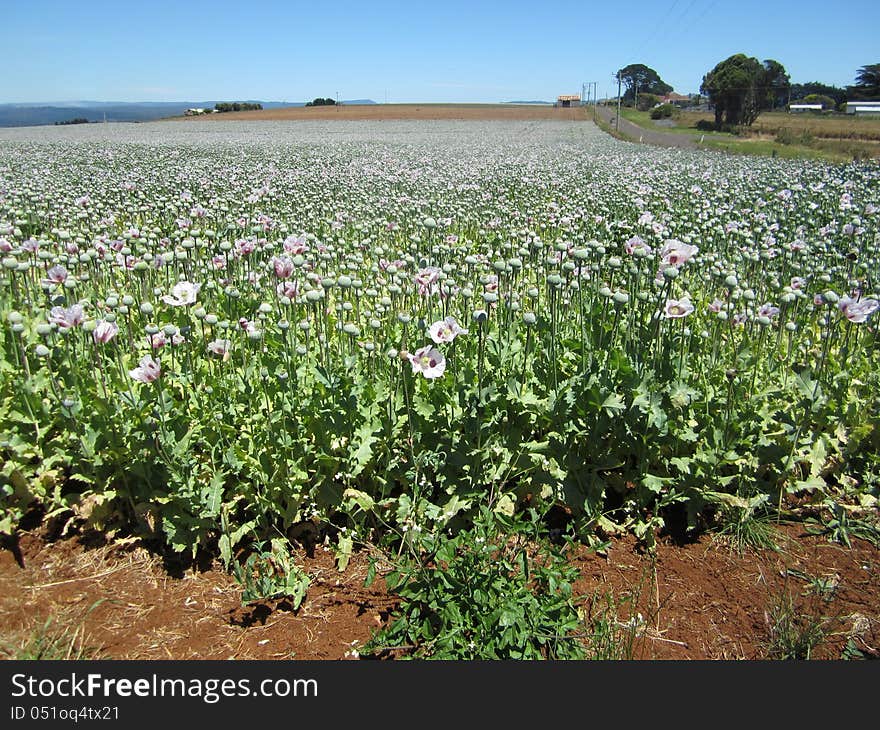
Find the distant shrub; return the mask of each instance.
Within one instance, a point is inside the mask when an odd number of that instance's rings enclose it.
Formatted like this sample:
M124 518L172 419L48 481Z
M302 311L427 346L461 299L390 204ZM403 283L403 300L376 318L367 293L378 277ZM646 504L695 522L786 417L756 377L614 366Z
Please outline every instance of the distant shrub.
M809 94L799 101L799 103L810 104L821 104L824 110L835 110L837 105L834 99L826 95L816 94Z
M785 145L799 145L810 146L814 140L813 135L807 130L798 133L787 127L782 127L777 132L775 138L775 142Z
M650 117L656 120L660 119L671 118L674 110L672 104L662 104L651 109L650 113Z
M741 127L724 123L717 127L713 121L704 119L696 121L696 129L706 132L724 132L740 136L744 133Z
M643 93L638 96L637 103L637 109L640 111L648 111L657 105L660 101L660 97L653 94Z
M316 106L331 106L336 105L336 101L331 98L321 98L319 97L310 102L306 102L305 106L309 107Z
M88 123L88 118L73 118L73 119L62 121L57 121L53 124L58 125L84 124Z

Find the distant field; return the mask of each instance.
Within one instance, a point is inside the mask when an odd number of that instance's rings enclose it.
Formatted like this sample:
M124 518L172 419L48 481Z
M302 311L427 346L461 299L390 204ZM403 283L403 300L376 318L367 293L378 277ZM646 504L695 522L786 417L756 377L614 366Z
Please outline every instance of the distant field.
M194 117L175 117L175 121L208 120L287 120L294 121L317 120L400 120L415 119L438 120L551 120L574 121L587 119L586 108L556 108L546 105L482 104L378 104L373 105L351 105L308 107L288 107L256 111L230 112Z
M750 128L751 133L775 135L784 128L798 134L808 133L817 138L880 141L880 120L873 118L859 117L847 115L821 115L805 113L765 112L760 115ZM699 119L714 121L714 116L710 114L683 112L680 124L694 127Z

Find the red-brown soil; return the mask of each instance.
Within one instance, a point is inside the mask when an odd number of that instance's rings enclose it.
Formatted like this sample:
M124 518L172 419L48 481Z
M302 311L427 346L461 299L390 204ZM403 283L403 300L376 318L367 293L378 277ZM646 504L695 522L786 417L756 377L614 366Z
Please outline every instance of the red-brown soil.
M174 121L207 120L295 121L326 120L536 120L582 121L588 118L588 109L583 107L558 108L546 105L482 104L377 104L373 105L349 105L306 107L286 107L271 109L210 114L190 117L176 117Z
M395 603L380 575L370 588L363 587L368 563L365 553L356 554L344 572L337 571L332 552L317 545L313 558L303 554L296 557L313 581L298 611L281 599L242 607L239 585L217 565L184 568L168 564L135 542L109 545L85 535L51 541L39 528L20 535L16 545L0 550L0 657L16 657L35 632L63 631L90 650L89 657L119 659L356 659L358 649L387 618ZM779 551L738 552L708 535L683 546L661 539L653 556L640 549L633 537L617 538L603 557L580 547L570 558L582 575L574 586L586 613L596 615L611 594L620 626L636 619L634 659L759 659L768 657L769 628L775 606L788 597L799 618L820 620L826 637L813 653L814 658L838 659L849 639L867 656L880 654L880 550L856 539L850 548L804 532L802 525L781 525L778 534Z

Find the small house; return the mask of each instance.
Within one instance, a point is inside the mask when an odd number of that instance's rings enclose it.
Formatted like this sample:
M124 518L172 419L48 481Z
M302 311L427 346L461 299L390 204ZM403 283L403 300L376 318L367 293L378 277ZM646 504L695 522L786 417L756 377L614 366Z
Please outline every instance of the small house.
M789 112L792 113L815 112L822 112L823 108L823 104L789 104Z
M556 106L561 107L572 107L581 105L581 96L576 94L574 95L559 95L558 97Z
M660 98L659 103L662 104L669 104L676 107L681 108L687 107L691 105L691 97L671 92Z

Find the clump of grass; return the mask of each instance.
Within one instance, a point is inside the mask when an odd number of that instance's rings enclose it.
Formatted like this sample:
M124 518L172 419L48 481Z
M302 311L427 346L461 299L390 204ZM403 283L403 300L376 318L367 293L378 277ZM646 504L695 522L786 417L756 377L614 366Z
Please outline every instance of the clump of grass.
M0 647L0 654L11 660L92 660L102 658L100 650L88 644L83 622L73 625L67 623L57 616L49 616L46 620L28 633L17 640L4 642ZM96 603L89 610L95 607Z
M789 592L784 591L764 614L768 633L765 645L767 659L782 660L810 660L814 651L826 638L825 619L815 614L800 612Z
M719 508L715 516L719 527L716 532L717 538L726 542L741 555L748 551L778 550L777 540L778 536L773 520L764 507L768 499L766 494L747 499L733 495L718 493L710 493L708 502L716 504Z
M584 618L587 629L585 640L587 647L587 658L594 660L607 660L616 661L633 659L636 640L644 630L645 620L641 614L630 609L628 619L620 620L620 610L626 603L632 603L632 599L626 598L619 600L610 592L603 595L595 594L590 602Z
M778 550L777 533L769 517L763 516L751 516L745 519L731 519L724 524L718 532L719 536L727 541L738 553L742 554L748 551Z

